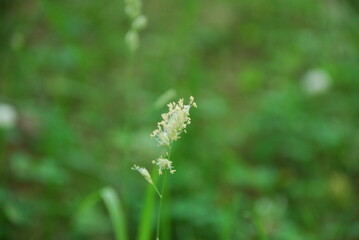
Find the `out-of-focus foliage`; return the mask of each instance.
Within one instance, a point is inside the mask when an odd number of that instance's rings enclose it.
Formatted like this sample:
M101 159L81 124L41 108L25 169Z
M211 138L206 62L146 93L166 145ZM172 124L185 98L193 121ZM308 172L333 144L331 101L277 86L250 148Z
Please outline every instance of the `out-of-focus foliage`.
M147 17L147 27L140 34L140 46L133 55L123 39L132 24L125 14L123 1L66 0L60 1L38 1L2 0L0 6L0 103L12 106L17 114L15 126L3 124L6 112L0 110L0 239L114 239L113 229L104 204L98 204L79 219L77 214L89 194L111 185L119 194L126 217L130 239L136 239L142 215L147 217L142 229L151 229L145 207L152 208L145 199L147 183L129 168L135 163L151 168L151 162L158 154L156 144L149 136L165 108L165 101L194 95L199 108L193 111L191 124L186 135L174 146L172 156L177 172L171 178L163 227L163 239L221 239L292 239L353 240L359 238L358 178L359 174L359 9L356 1L320 0L221 0L143 1L143 12Z

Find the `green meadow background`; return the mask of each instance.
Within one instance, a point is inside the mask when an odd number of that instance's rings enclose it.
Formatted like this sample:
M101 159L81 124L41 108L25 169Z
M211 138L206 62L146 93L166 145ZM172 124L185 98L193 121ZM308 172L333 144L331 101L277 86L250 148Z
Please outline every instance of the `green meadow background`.
M171 156L177 172L168 178L161 228L161 240L359 240L359 5L357 0L161 0L144 0L142 13L148 18L147 27L139 33L140 46L133 54L124 40L132 22L125 14L124 1L66 0L61 1L41 0L0 0L0 103L15 107L18 117L14 127L0 129L0 239L28 240L49 239L81 239L154 240L158 198L148 183L136 172L130 169L133 164L148 167L156 179L156 170L150 162L164 152L150 136L166 107L167 102L194 96L199 109L191 109L192 123L173 148Z

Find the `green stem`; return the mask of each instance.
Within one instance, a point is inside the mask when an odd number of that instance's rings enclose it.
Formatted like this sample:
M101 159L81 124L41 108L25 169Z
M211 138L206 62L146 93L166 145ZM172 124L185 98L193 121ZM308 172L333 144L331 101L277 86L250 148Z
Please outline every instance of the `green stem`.
M157 220L157 227L156 240L159 240L160 226L161 211L163 199L163 196L165 185L167 173L167 170L164 174L163 184L162 185L161 196L159 206Z
M152 184L157 193L162 200L163 191L162 190L162 194L161 194L155 185L156 184Z
M161 209L162 207L163 197L165 186L166 181L167 177L167 171L165 171L163 180L161 192L160 197L161 197L160 200L158 212L157 219L157 227L156 236L156 240L159 240L160 228ZM170 160L171 146L169 146L168 159L169 160Z

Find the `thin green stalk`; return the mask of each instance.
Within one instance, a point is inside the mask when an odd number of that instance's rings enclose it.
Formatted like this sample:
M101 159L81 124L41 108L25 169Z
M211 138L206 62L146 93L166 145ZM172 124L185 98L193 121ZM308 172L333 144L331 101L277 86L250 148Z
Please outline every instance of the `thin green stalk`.
M167 171L165 171L163 180L161 192L160 196L161 196L158 210L157 221L157 227L156 236L156 240L159 240L160 229L160 225L161 213L163 199L165 186L166 181L167 177ZM171 146L169 146L168 159L169 160L170 160Z
M167 170L164 174L164 177L162 187L161 193L162 197L161 196L159 206L157 220L157 225L156 240L159 240L160 225L161 211L163 199L163 196L165 185L167 173Z
M162 191L162 195L154 184L152 184L158 195L159 195L160 199L162 199L163 193L163 189Z

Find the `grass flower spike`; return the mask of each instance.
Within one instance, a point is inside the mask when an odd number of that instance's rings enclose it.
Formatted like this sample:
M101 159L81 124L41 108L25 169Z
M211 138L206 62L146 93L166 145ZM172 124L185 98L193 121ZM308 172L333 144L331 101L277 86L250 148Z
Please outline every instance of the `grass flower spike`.
M162 175L162 170L167 169L169 169L171 174L175 174L173 173L177 170L174 170L172 165L172 161L170 161L167 159L161 157L156 160L153 160L152 163L157 165L160 168L158 169L159 175Z
M179 140L181 132L186 132L186 125L190 124L191 120L189 116L190 115L189 111L192 106L197 107L196 102L195 104L194 99L191 95L189 105L184 105L184 100L182 99L179 100L178 103L172 102L167 105L169 109L168 113L162 114L162 121L158 123L158 129L154 130L150 136L157 140L160 145L169 147L173 141Z
M142 167L140 167L136 165L134 165L131 169L139 172L145 179L147 181L154 187L160 197L161 199L162 197L162 196L158 190L153 182L151 177L147 169Z
M140 167L136 165L134 165L131 169L139 172L145 179L147 181L151 184L153 184L152 178L151 177L147 169L145 168Z

